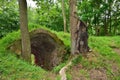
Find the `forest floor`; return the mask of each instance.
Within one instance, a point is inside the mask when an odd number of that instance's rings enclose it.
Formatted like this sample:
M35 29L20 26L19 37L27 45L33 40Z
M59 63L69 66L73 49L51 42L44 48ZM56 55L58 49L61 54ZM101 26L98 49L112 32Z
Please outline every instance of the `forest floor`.
M52 71L48 71L41 68L32 64L32 65L24 61L20 58L16 58L18 57L14 54L10 54L11 52L5 50L5 48L17 38L19 38L18 36L18 32L15 32L8 35L2 39L0 41L0 80L61 80L62 77L60 76L65 76L66 80L120 80L120 76L119 78L120 72L120 36L110 36L106 37L104 36L100 37L90 36L89 41L89 45L92 50L93 51L83 55L79 54L74 56L72 54L72 58L71 60L71 56L67 55L68 54L70 54L69 49L70 51L70 35L66 33L60 32L53 32L62 40L67 47L65 48L69 51L67 53L65 57L65 61L59 65L55 67Z

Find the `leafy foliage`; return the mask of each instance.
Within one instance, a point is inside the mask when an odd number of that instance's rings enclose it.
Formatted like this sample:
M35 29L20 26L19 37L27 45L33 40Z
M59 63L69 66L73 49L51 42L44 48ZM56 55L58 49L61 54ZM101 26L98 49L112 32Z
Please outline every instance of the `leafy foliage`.
M37 6L38 6L36 10L38 15L37 20L37 24L43 25L51 29L58 31L63 31L64 27L63 29L63 19L62 12L61 1L57 1L51 0L52 1L46 0L47 1L42 0L44 1L35 0L33 1L37 1ZM67 23L69 19L68 17L69 15L68 9L67 9L66 9ZM67 4L65 6L68 8L68 5L66 1L65 3ZM67 24L67 28L69 25L70 24Z
M8 33L13 31L14 30L18 30L19 26L18 28L19 24L19 20L18 22L19 18L18 13L18 8L16 0L12 0L12 3L11 1L4 0L0 1L0 3L3 3L1 4L0 4L1 8L0 6L0 37L1 37L7 34Z
M93 0L85 0L83 1L78 1L78 17L79 15L81 19L85 21L88 26L90 34L99 35L112 35L119 34L120 30L118 27L119 25L120 27L119 23L120 19L119 20L119 15L115 15L120 12L118 8L120 6L116 5L119 4L119 1L113 0L107 0L109 1L101 0L97 1Z

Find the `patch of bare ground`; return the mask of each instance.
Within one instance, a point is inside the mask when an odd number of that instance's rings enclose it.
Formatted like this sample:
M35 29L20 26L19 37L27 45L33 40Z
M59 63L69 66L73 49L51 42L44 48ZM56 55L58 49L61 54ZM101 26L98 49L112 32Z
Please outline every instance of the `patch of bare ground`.
M79 64L77 64L71 67L72 68L68 71L71 76L72 76L72 80L88 80L89 78L89 71L86 69L85 68L80 62ZM91 63L93 62L97 62L97 57L98 55L94 52L93 51L85 54L83 54L81 55ZM92 79L91 78L91 80L92 80Z
M107 80L106 70L101 68L102 69L91 69L89 72L90 76L90 80Z
M80 64L76 64L78 65L75 65L71 68L70 73L72 77L72 80L87 80L87 76L84 74L86 74L85 71L83 72L85 73L81 73L80 70L85 70L83 69L82 68L84 67Z
M91 51L93 52L88 52L84 57L90 62L98 62L98 59L96 58L100 57L99 53L98 55L97 52Z
M119 76L120 76L120 66L114 61L109 61L105 63L107 64L111 64L111 76L107 76L110 78L115 78L114 79ZM112 79L108 79L110 80Z
M120 48L115 45L115 43L111 43L110 46L113 50L115 52L119 54L120 56Z
M82 66L84 65L80 63L75 65L71 67L72 68L68 70L67 73L70 74L72 79L70 80L114 80L112 79L116 80L116 76L117 78L120 74L120 68L119 68L120 66L118 65L117 64L114 60L108 60L106 59L102 56L96 52L95 51L91 51L93 52L90 52L86 54L82 55L83 57L84 55L85 60L86 58L88 62L90 62L91 65L89 66L93 65L91 63L93 63L97 64L101 63L106 64L101 66L100 66L96 68L90 67L89 68L84 66Z
M111 66L113 77L116 77L120 75L120 66L114 61L109 61L109 64L111 64ZM116 45L111 45L113 46L109 46L113 49L113 51L119 55L120 55L120 48L115 46Z
M120 48L113 48L114 52L118 53L120 56Z
M102 68L96 68L86 69L83 65L79 63L79 64L72 66L72 67L69 72L70 72L71 76L72 76L72 80L108 80L107 76L107 72L106 69ZM98 57L100 57L99 53L98 55L97 52L91 51L93 52L89 52L89 53L83 55L85 59L86 58L90 63L97 63L98 61Z
M114 76L119 76L120 74L120 70L119 66L115 63L113 63L111 67L112 67L112 71Z
M107 80L107 74L105 73L107 73L105 69L103 68L93 68L89 70L88 71L90 79L91 80ZM96 63L98 62L98 57L100 57L99 53L98 55L97 52L91 52L86 55L88 56L86 56L89 62Z
M111 65L111 67L109 71L104 65L103 69L97 69L97 70L96 69L95 70L92 70L93 72L92 72L93 75L94 73L99 73L95 75L99 75L97 76L98 77L98 79L90 79L90 80L107 80L107 76L109 78L108 80L112 80L110 78L115 78L115 77L118 77L120 75L120 66L116 63L116 61L112 60L109 61L109 60L105 59L105 61L103 61L105 64L108 64ZM87 59L91 62L92 61L92 62L97 62L98 61L98 57L100 57L100 55L95 52L89 53L87 54ZM113 45L111 47L114 51L115 52L118 53L120 55L120 48L119 48L114 45ZM111 75L106 75L107 74L106 71L110 72ZM102 76L101 79L99 79L100 76ZM101 75L101 73L103 74ZM91 74L90 75L91 76ZM90 71L91 72L91 71ZM98 76L99 76L99 77ZM91 77L92 78L92 77Z
M46 75L46 79L42 79L45 80L56 80L57 75L53 73L50 73Z
M102 68L93 68L89 70L88 71L90 80L107 80L107 74L106 69ZM90 63L95 63L99 62L98 58L102 57L98 54L96 54L98 53L93 51L89 53L86 55L86 57Z

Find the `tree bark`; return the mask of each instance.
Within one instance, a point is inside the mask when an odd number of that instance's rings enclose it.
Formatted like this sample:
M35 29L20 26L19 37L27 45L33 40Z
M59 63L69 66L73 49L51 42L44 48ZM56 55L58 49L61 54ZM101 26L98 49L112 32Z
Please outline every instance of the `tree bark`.
M19 5L20 17L20 28L21 32L22 44L22 51L21 56L22 54L23 59L29 62L31 62L31 50L30 39L29 35L28 26L27 13L27 4L26 0L17 0L19 1Z
M80 53L85 53L89 51L88 43L88 39L87 26L85 23L78 18L77 13L76 2L77 4L76 0L70 0L70 24L71 38L71 54Z
M107 19L107 15L105 10L104 22L104 35L107 36L108 34L108 30Z
M111 33L112 31L112 24L111 20L112 22L111 17L111 3L109 3L109 12L108 10L109 16L109 34L113 34Z
M64 0L62 0L62 10L63 18L64 28L64 32L67 32L66 25L66 20L65 7Z
M75 17L77 12L76 4L76 0L70 0L70 24L71 38L71 54L75 54L76 46L76 37L77 37L76 33L77 29L76 30L77 26L77 18Z

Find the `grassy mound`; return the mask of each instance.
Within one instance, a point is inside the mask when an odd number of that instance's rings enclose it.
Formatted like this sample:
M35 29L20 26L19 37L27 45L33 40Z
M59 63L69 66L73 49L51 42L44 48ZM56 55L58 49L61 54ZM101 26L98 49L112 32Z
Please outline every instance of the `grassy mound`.
M22 79L27 80L44 80L42 79L49 80L54 80L58 78L59 78L59 76L51 72L46 71L43 69L34 65L32 65L20 59L20 58L18 59L15 54L8 51L6 51L6 49L10 44L19 39L20 39L20 31L16 31L16 32L9 33L7 36L3 37L0 41L0 80L24 80ZM33 29L41 28L39 27L32 26L35 28L30 28L30 31L35 30ZM49 29L42 27L45 29L49 30ZM51 30L51 31L55 33L55 32Z
M73 63L71 67L70 66L67 72L67 76L68 80L86 80L84 79L97 80L101 79L104 80L120 80L120 76L119 78L120 72L120 36L110 37L95 37L91 36L89 39L89 45L92 50L92 52L87 54L88 55L84 57L78 56L79 57L75 59L74 58ZM13 32L9 34L0 40L0 80L60 80L60 78L58 74L55 74L70 60L67 60L69 56L67 55L65 55L66 63L63 63L56 67L55 66L53 73L52 71L50 72L46 71L41 68L34 65L32 65L22 60L17 58L14 54L10 54L10 52L5 50L8 45L9 45L16 40L20 38L20 31L16 31L18 32ZM50 30L50 31L54 33L62 40L63 40L67 50L69 54L70 47L70 35L66 33L62 32L57 32ZM30 31L40 27L37 27L33 25L32 28L30 26ZM103 76L103 78L99 78L102 76ZM93 76L97 76L97 78L95 77ZM49 30L48 28L47 30ZM95 75L96 74L98 75Z

